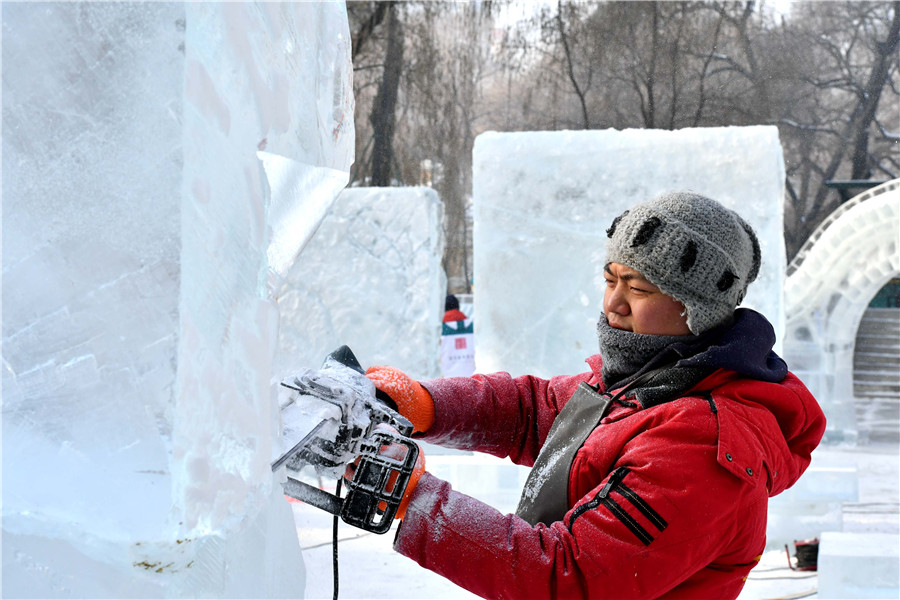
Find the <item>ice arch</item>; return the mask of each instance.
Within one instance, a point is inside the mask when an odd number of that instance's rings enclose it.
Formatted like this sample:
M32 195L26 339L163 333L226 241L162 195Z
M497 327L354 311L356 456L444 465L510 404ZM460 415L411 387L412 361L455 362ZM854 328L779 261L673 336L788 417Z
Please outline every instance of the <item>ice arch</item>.
M900 274L900 253L898 249L900 233L900 179L895 179L860 194L832 213L813 234L788 268L785 286L785 354L792 369L810 388L819 400L829 420L826 438L831 441L855 441L857 432L853 408L853 356L856 333L863 314L870 300L889 279Z

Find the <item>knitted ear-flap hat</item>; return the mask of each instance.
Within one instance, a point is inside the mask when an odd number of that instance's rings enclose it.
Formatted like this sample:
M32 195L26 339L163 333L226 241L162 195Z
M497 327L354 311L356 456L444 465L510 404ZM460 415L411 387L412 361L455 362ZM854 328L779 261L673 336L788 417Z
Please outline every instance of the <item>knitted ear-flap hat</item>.
M608 230L607 261L622 264L638 271L663 292L684 304L687 314L687 324L692 333L699 334L728 320L746 293L747 287L758 275L761 260L759 243L751 226L735 212L709 198L690 192L672 192L637 205L616 218Z

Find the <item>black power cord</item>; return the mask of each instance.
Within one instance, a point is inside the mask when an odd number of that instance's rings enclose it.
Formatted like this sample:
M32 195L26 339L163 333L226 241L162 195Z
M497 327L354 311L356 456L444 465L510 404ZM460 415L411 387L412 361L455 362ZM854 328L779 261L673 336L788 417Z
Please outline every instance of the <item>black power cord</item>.
M333 518L333 600L338 600L339 586L338 546L338 523L339 519L336 514ZM335 495L340 497L342 483L342 479L338 478Z

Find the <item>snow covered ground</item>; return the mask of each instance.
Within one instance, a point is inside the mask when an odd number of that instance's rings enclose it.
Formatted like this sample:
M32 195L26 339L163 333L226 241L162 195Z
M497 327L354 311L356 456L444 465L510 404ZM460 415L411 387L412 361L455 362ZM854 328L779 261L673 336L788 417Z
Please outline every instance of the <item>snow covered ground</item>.
M392 551L393 530L383 535L370 534L340 522L338 527L339 547L340 599L468 599L477 597ZM896 440L858 447L820 447L815 453L816 459L834 463L856 463L859 476L859 502L843 505L843 530L849 532L900 533L898 502L900 495L900 446ZM307 505L294 503L292 507L307 571L305 598L312 600L332 598L333 588L332 561L332 520L330 515ZM818 573L791 571L784 549L773 549L764 554L759 566L752 571L740 598L746 600L801 598L818 598ZM495 480L511 483L509 463L492 457L456 455L428 456L429 469L438 476L459 475L470 468L482 474L492 473ZM456 488L470 493L507 512L513 511L518 498L511 486L486 491L482 483L471 483L471 478L467 476L458 480L447 477Z

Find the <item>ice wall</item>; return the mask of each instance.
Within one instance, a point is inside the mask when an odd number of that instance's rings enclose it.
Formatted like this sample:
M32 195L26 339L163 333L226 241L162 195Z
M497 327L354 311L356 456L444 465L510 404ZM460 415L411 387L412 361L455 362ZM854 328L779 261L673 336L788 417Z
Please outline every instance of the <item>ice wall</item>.
M101 3L3 4L3 108L3 376L3 595L11 597L294 597L303 595L304 571L290 513L268 468L279 419L270 391L279 317L273 291L347 177L353 145L348 26L343 2L315 3Z
M343 344L349 345L364 366L383 364L394 366L419 379L440 377L439 356L440 330L446 281L441 263L443 250L442 205L435 191L425 187L412 188L349 188L342 192L298 261L287 276L277 298L281 319L276 371L285 376L303 367L318 367L326 354Z
M777 130L772 126L663 130L498 133L490 132L477 137L474 150L474 210L475 304L478 309L476 363L479 372L505 370L517 375L527 373L544 376L585 371L584 358L597 352L596 322L602 310L606 230L613 219L636 202L647 200L666 191L688 189L711 197L742 214L756 229L762 249L762 267L758 280L751 286L743 305L761 311L773 324L780 339L783 328L782 287L784 272L784 249L782 224L783 160Z

